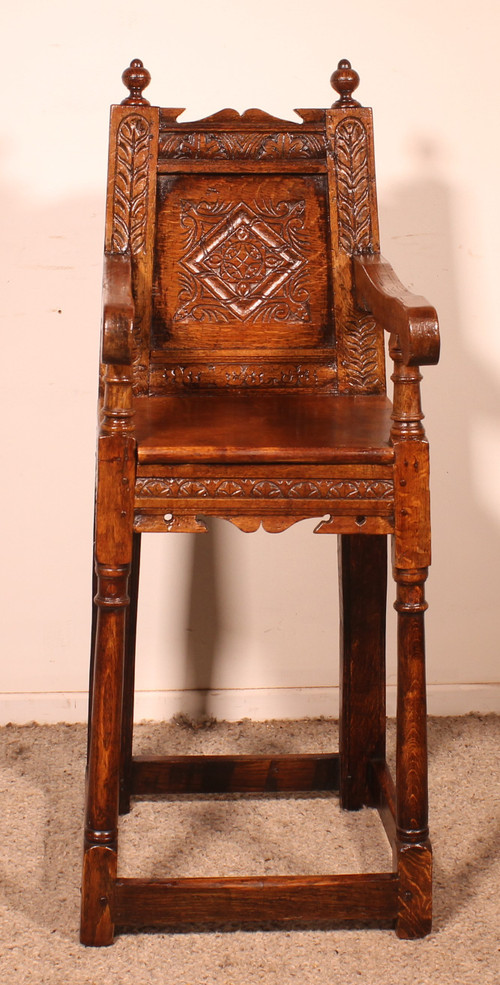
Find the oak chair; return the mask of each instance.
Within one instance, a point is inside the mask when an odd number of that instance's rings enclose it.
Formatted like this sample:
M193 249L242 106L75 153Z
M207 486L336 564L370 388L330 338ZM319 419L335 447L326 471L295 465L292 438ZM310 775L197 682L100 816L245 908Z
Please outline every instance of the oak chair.
M95 581L81 934L85 945L111 944L116 926L284 922L393 924L399 937L420 937L431 928L431 850L428 833L424 643L424 588L430 557L428 447L422 423L419 366L439 361L437 314L425 299L406 292L379 253L371 112L352 98L360 77L342 60L331 81L339 97L330 110L299 110L300 123L280 120L258 110L226 110L195 123L177 122L181 110L152 108L142 94L151 78L138 59L122 75L130 96L111 110L101 361L102 368L95 525ZM339 534L341 605L341 702L339 754L324 755L189 757L133 757L132 752L134 660L141 533L205 532L203 517L225 518L244 531L279 532L305 518L317 517L316 534ZM149 880L122 878L117 869L118 818L136 794L338 790L342 808L378 807L394 855L392 871L369 874ZM385 619L388 534L392 536L392 562L397 594L398 652L396 781L392 781L385 755ZM389 333L394 385L393 403L386 397L384 329Z

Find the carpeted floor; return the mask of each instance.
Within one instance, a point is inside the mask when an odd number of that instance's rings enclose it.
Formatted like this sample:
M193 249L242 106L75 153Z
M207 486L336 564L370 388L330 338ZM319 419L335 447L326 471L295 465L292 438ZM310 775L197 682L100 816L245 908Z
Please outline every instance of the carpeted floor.
M433 934L420 942L400 941L388 930L279 930L122 934L110 949L85 949L78 942L79 897L85 732L83 726L8 726L0 730L0 982L9 985L227 985L310 983L353 985L497 985L500 981L500 843L498 757L500 746L500 717L467 716L462 718L434 719L429 722L431 815L435 865L435 913ZM121 826L122 874L231 874L346 871L387 864L388 848L376 812L343 815L331 796L277 798L205 798L200 801L138 801ZM137 751L201 752L328 751L337 748L336 723L319 721L193 725L188 722L140 725L137 730Z

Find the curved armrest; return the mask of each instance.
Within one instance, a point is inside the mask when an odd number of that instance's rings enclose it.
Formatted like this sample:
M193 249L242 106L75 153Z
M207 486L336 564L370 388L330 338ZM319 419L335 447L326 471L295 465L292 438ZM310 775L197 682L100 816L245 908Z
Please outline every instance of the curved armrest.
M438 321L435 309L422 297L408 292L396 276L391 266L379 255L373 256L357 256L353 257L354 279L358 301L361 307L370 311L378 322L389 332L397 335L405 364L414 365L437 364L439 357L440 345Z
M105 254L104 261L103 295L102 346L102 362L106 364L130 365L132 361L132 349L131 340L134 317L134 304L132 292L132 275L130 258L122 254Z

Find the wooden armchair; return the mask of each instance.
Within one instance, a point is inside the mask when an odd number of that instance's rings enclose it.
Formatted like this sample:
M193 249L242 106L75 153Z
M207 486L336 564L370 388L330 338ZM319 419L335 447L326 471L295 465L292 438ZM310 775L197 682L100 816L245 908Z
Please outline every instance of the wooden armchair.
M424 936L431 927L431 851L428 834L424 644L424 585L430 560L428 448L422 423L419 365L438 362L439 340L436 313L423 298L407 293L379 254L371 111L352 99L359 80L348 61L341 61L331 81L339 96L331 110L300 110L297 124L252 109L241 115L228 109L196 123L177 122L181 110L152 108L142 94L151 77L137 59L122 75L131 95L112 109L105 254L101 406L98 445L95 544L96 587L93 634L81 938L88 945L110 944L116 926L284 922L393 923L400 937ZM341 713L339 754L324 755L134 758L132 748L135 633L141 533L204 532L203 517L221 517L245 531L278 532L305 518L317 517L316 534L339 534L341 602ZM344 809L377 806L394 852L392 871L370 874L149 880L122 878L117 872L117 820L134 795L223 791L300 791L337 789ZM397 763L394 785L385 758L385 628L387 535L392 535L398 633ZM386 397L383 329L389 332L394 386L393 404Z

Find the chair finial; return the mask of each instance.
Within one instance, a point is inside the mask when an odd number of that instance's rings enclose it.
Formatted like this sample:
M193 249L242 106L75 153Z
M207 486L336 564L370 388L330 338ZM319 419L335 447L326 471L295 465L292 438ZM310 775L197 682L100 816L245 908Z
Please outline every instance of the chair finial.
M140 59L133 59L129 67L122 73L122 80L124 84L130 91L130 95L122 101L122 105L150 105L149 101L143 97L142 92L150 83L151 76L148 70L144 68L143 63Z
M342 59L338 64L337 70L333 72L330 82L332 86L340 96L340 99L335 102L332 108L343 108L359 106L361 104L352 98L352 94L359 84L359 76L357 72L351 68L351 63L346 59Z

